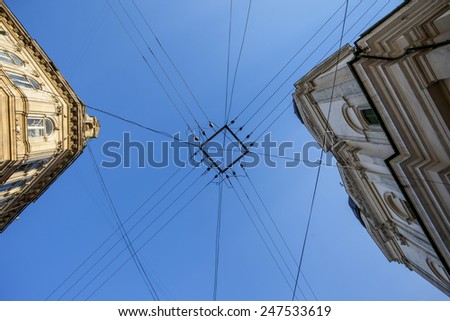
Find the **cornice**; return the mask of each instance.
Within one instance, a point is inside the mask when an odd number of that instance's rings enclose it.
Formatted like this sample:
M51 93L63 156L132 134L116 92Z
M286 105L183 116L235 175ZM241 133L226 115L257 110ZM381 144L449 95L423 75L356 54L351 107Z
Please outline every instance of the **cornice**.
M411 0L407 3L403 4L389 15L363 34L355 43L359 51L368 54L383 57L397 56L403 54L406 48L397 43L400 37L404 37L410 47L415 47L431 45L435 44L434 39L439 35L439 31L432 25L433 20L446 12L449 8L449 2L442 0Z
M53 157L45 170L37 176L17 195L6 206L2 211L2 218L4 222L0 227L0 233L32 202L39 198L51 185L81 154L86 142L84 123L86 116L86 107L78 97L52 61L46 54L35 40L29 35L25 29L9 9L4 2L0 1L0 19L5 25L9 35L15 39L21 50L26 50L33 59L43 73L54 89L53 98L60 97L65 103L67 110L57 110L67 122L68 133L67 134L68 142L67 147L62 145L57 148Z
M42 49L39 45L27 32L21 24L4 3L0 3L0 19L4 20L9 27L8 31L13 38L15 38L21 48L28 51L40 68L40 70L46 74L47 78L58 92L60 98L64 100L68 108L67 116L70 141L69 148L73 156L77 153L82 151L85 144L83 137L83 120L85 116L85 106L62 75L53 62Z

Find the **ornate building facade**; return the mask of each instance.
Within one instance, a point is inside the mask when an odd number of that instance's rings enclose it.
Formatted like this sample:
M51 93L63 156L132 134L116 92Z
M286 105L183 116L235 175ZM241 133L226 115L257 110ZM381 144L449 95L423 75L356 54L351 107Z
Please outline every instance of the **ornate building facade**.
M86 108L59 71L35 40L34 41L5 4L0 0L0 172L0 232L4 231L7 227L30 203L35 201L76 159L82 152L89 138L97 137L100 128L97 119L86 114Z
M389 261L396 261L419 274L445 293L450 296L450 181L450 63L450 9L448 0L409 0L361 36L354 47L348 45L324 61L295 84L294 100L298 116L324 150L332 152L338 163L339 170L349 197L349 203L354 212L374 241Z

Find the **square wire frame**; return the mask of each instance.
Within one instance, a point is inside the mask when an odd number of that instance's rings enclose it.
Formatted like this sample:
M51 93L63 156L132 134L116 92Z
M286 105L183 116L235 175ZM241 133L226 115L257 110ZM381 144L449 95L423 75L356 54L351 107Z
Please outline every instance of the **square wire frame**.
M200 145L200 149L206 157L220 173L224 173L245 156L245 155L249 153L249 149L245 145L239 138L228 126L229 125L225 125L221 128L204 142ZM224 168L221 166L210 156L205 148L205 146L221 133L224 131L230 133L232 137L236 140L238 146L241 153L238 157L234 159L229 163Z

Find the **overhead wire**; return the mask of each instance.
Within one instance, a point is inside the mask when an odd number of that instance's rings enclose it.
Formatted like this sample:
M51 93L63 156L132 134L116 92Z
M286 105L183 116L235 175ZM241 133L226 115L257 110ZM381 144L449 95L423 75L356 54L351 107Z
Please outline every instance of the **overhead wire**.
M260 127L263 123L280 105L283 101L285 99L292 93L291 89L280 101L266 116L250 133L246 136L245 141L251 137L258 127ZM362 19L367 15L367 14L374 6L379 0L375 0L372 4L356 21L345 33L346 36L352 28ZM261 133L255 141L257 141L273 124L289 107L290 104L288 104L282 113ZM372 17L371 21L385 8L390 1L390 0ZM329 37L342 23L342 21L328 36L316 49L318 49ZM329 53L333 49L331 49L319 59L319 62L323 60ZM242 130L248 123L252 119L249 119L245 124L238 129L238 132ZM357 6L351 10L348 16L352 14L361 3L360 1ZM331 48L333 48L340 43L339 41L335 42ZM260 111L258 109L252 118ZM363 31L365 27L358 32L360 33ZM277 90L278 90L282 87L280 86ZM345 5L345 2L341 7ZM306 60L312 55L311 54ZM346 167L344 166L341 165L341 167Z
M295 162L300 162L310 166L314 166L315 167L320 165L318 164L321 164L327 166L337 167L338 166L333 164L329 164L322 162L322 164L319 160L317 161L310 161L303 159L295 157L287 156L282 156L274 154L261 152L251 151L250 153L256 154L262 156L273 157L275 158L287 160Z
M233 0L230 0L229 17L228 37L227 52L226 76L225 93L224 116L224 124L226 124L227 120L228 97L229 85L230 62L231 56L231 50L232 28L232 24L233 4ZM223 133L223 141L222 146L224 146L228 134L226 130Z
M341 5L340 7L336 9L333 13L321 26L303 45L283 66L269 81L258 93L239 113L236 117L234 117L232 122L234 123L251 105L273 82L289 65L312 41L316 36L320 34L325 27L339 12L345 5ZM355 7L357 7L363 2L360 0L359 4Z
M166 227L188 206L208 187L217 176L217 175L212 179L198 192L187 202L183 206L159 229L139 247L136 251L137 252L141 251L151 240L155 237ZM111 274L88 296L87 296L86 300L88 300L96 293L121 269L126 265L131 258L129 258L124 262ZM173 204L172 204L163 211L167 211ZM122 253L122 252L118 254L120 255ZM201 178L202 176L198 177Z
M348 28L344 35L345 36L361 21L376 4L379 0L375 0L375 1L365 12L361 14L357 20L349 27ZM337 40L330 48L327 52L323 54L319 61L323 61L325 58L329 56L331 51L339 44L339 40ZM387 4L386 4L374 15L373 16L371 20L372 20L380 13ZM365 29L367 25L367 23L365 26L361 28L359 32L357 32L358 35L362 33Z
M300 273L302 266L304 255L310 229L313 210L317 192L320 175L322 166L319 166L318 168L314 186L313 194L309 211L305 234L302 244L299 261L296 280L292 296L292 300L295 300L296 289L299 279ZM346 6L342 25L342 29L341 33L340 38L339 48L336 60L336 70L335 68L333 83L331 92L330 101L327 114L325 135L324 136L322 145L324 145L326 140L327 134L327 129L329 125L329 120L336 82L339 68L340 56L342 47L342 43L344 36L348 10L349 0L345 1ZM321 162L322 162L324 151L322 148L320 158Z
M162 135L169 138L173 138L174 137L170 134L166 132L154 129L150 127L143 125L139 123L125 118L116 114L94 107L86 105L87 108L90 109L94 110L112 117L123 121L136 126L157 134Z
M333 163L329 163L322 161L319 159L316 161L310 161L303 159L295 157L289 156L283 156L270 153L259 152L255 151L250 151L249 154L256 154L261 156L265 156L288 160L296 162L300 162L314 167L318 167L319 165L323 166L330 167L342 168L346 170L362 171L364 169L356 166L350 166L338 163L339 162ZM435 184L439 184L447 186L450 186L450 183L436 181L422 178L407 176L409 175L402 175L396 174L397 177L402 178Z
M114 15L126 33L128 37L138 51L145 64L151 72L157 81L159 85L169 100L176 111L190 131L193 132L193 131L189 124L183 115L178 107L175 103L162 82L146 58L127 28L118 14L111 4L109 0L106 0Z
M193 145L198 148L198 144L187 141L181 140L175 136L173 136L166 132L156 130L140 124L136 122L128 120L122 117L106 111L90 106L86 106L86 107L116 118L121 120L132 124L155 133L177 140L184 143ZM377 0L360 16L360 18L347 30L346 34L364 17L366 17L366 13L379 1ZM406 176L400 176L405 178L416 179L422 181L430 182L431 183L442 184L442 182L433 181L421 178L414 178ZM379 15L384 8L392 1L388 0L383 6L369 21L373 21L375 17ZM362 28L360 32L361 32L371 23L366 23L366 25ZM321 60L328 55L331 49L326 53L326 54L322 56ZM259 127L262 122L260 122L256 128L249 134L251 134ZM270 112L264 119L265 120L270 116ZM282 99L285 99L290 93L289 93ZM338 44L339 43L334 43L333 47ZM269 155L275 157L279 157L276 155ZM315 164L315 162L308 162L312 164ZM345 5L343 4L339 9ZM297 159L291 159L294 160L299 160Z
M231 52L231 48L232 28L232 20L233 4L233 0L228 0L230 1L229 18L228 38L227 55L226 79L225 102L224 119L224 124L226 124L227 120L228 99L229 81L230 66Z
M219 189L217 218L216 227L216 233L215 256L215 261L214 278L213 297L213 301L217 301L218 283L219 270L220 254L220 250L221 228L222 219L223 195L223 183L220 181L218 185Z
M325 42L337 29L342 23L341 21L334 29L316 48L297 68L286 80L282 85L278 87L272 95L265 101L239 129L238 132L243 130L243 129L261 110L270 100L284 85L306 62ZM246 139L250 138L258 127L262 125L262 124L280 105L293 91L291 88L289 91L279 102L253 130L247 135ZM369 10L366 10L366 12L358 18L356 22L348 29L345 35L367 14ZM319 59L319 62L323 60L336 45L338 45L339 41L332 45L330 50ZM361 3L361 2L347 14L351 16L352 14ZM371 9L379 0L375 0L375 2L371 5L369 9ZM378 11L376 15L380 14ZM363 30L359 31L362 32Z
M365 25L361 28L362 31L366 30L372 23L375 18L388 6L391 1L392 0L388 0L384 5L371 19L367 20ZM351 42L353 42L360 36L361 32L353 38ZM374 1L377 2L378 2L378 0Z
M46 298L45 300L49 300L52 295L56 293L59 289L85 265L108 241L112 239L115 234L120 230L117 228L87 257L52 291ZM142 208L167 184L180 172L181 168L180 168L175 172L154 191L141 205L137 207L129 217L124 221L124 225L134 217L139 211ZM67 291L58 299L60 299L69 291Z
M141 127L142 127L142 126L141 125ZM147 129L148 129L148 128L147 127Z
M154 282L155 287L158 291L159 295L160 298L164 298L164 301L174 301L178 300L176 298L170 289L166 286L164 281L158 275L158 274L155 269L153 269L145 256L146 255L141 255L141 259L144 266L146 267L150 274L152 274Z
M260 238L267 250L273 261L277 267L281 274L288 287L292 290L292 285L290 281L288 279L285 273L285 272L280 265L273 252L266 241L256 223L250 214L250 213L241 197L234 186L234 185L229 178L228 180L231 187L231 188L235 194L243 208L248 217ZM306 298L301 291L300 292L303 296L303 297L306 301Z
M278 92L298 71L325 43L334 33L342 23L341 21L321 42L297 67L275 90L253 113L245 123L240 128L244 128L257 114L261 112L268 103ZM360 0L360 3L350 11L349 15L353 14L353 13L358 7L363 2ZM282 99L284 99L293 91L290 89L286 96ZM237 117L232 121L236 122Z
M195 143L188 141L182 140L176 136L164 131L157 130L153 128L143 125L135 121L131 120L128 119L114 113L106 111L102 109L86 105L86 108L96 111L117 119L122 121L133 125L149 131L156 134L164 136L185 144L190 145L197 147L199 147L199 143Z
M132 0L132 3L136 9L146 25L152 34L159 46L182 81L188 90L190 94L193 98L196 104L201 111L207 121L211 124L212 122L210 118L207 115L204 109L200 104L198 100L182 74L164 47L162 43L158 37L157 36L147 19L143 14L141 10L137 5L134 0Z
M133 2L134 2L134 1L133 0ZM131 259L131 258L130 257L130 259Z
M284 237L269 210L255 185L251 179L247 171L244 166L242 166L245 176L249 182L252 187L253 190L257 196L270 220L272 224L277 232L289 254L296 266L297 264L295 258L291 249L288 245ZM308 281L305 275L301 272L302 276L306 283L315 300L318 300L316 295L314 291Z
M142 264L140 259L135 250L133 244L130 240L128 233L124 228L123 223L118 213L116 208L102 175L96 162L95 157L89 144L87 148L92 160L93 165L106 199L108 203L115 218L119 230L129 252L147 288L153 299L154 300L159 300L158 295L148 275Z
M173 191L195 170L195 166L194 168L185 175L184 175L182 179L177 182L177 184L173 187L152 207L136 222L128 230L128 232L132 232L135 228L141 224L146 216L146 215L150 213L170 195L172 195ZM99 258L80 276L78 278L59 298L60 300L63 297L78 284L82 281L82 279L108 255L120 242L120 240L118 240ZM162 215L160 215L150 223L147 227L148 229L158 218ZM137 213L137 211L134 212ZM79 270L79 268L76 269Z
M148 229L170 209L178 200L200 180L203 175L201 175L192 183L174 200L155 218L148 224L145 227L132 241L134 242L141 237L144 233L148 231ZM120 252L94 276L95 277L89 281L72 299L73 300L75 299L107 269L113 263L120 257L122 253L124 253L126 249L124 249ZM140 222L137 222L133 227L137 226ZM83 277L88 273L86 273L81 277ZM167 226L167 223L162 226ZM140 249L143 247L139 248Z
M287 156L282 156L274 154L254 151L250 151L249 154L256 154L262 156L266 156L281 159L304 163L311 166L315 167L322 166L331 167L342 168L346 170L351 170L360 171L364 169L354 166L342 165L338 163L334 164L327 163L320 159L316 161L310 161L303 159L295 157ZM413 177L404 175L396 175L397 177L420 181L425 182L437 184L441 184L446 186L450 186L450 184L448 183L435 181L422 178Z
M213 301L217 301L218 281L219 268L220 254L220 237L221 231L222 211L223 189L223 185L221 180L218 185L219 186L218 207L217 218L216 233L215 256L214 274L213 295ZM225 93L224 116L224 124L226 124L227 120L228 99L229 83L231 52L232 27L233 7L233 0L230 0L229 15L228 39L227 46L227 53L226 76ZM223 138L223 142L222 146L224 146L227 135L227 131L224 131ZM222 162L224 162L224 155L222 155Z
M252 0L249 0L249 4L248 6L245 24L242 40L238 56L236 67L233 78L231 91L230 98L229 108L227 114L225 124L227 124L228 123L232 108L233 104L233 100L236 81L242 55L247 33L250 15L252 4Z
M201 129L201 127L199 123L189 107L187 103L171 79L165 68L164 68L159 59L151 48L148 42L145 38L134 20L130 15L127 9L123 5L121 0L119 0L119 4L127 17L130 21L132 25L137 32L139 36L144 43L149 52L155 60L160 68L172 87L172 88L178 97L181 101L187 111L193 119L197 126L197 127Z
M253 210L259 222L268 236L271 243L275 249L282 261L287 270L293 279L295 279L294 273L293 273L291 268L284 257L279 247L276 243L274 239L268 229L266 225L263 221L257 209L246 190L240 180L238 176L234 174L234 176L244 194ZM303 292L301 288L298 289L302 292L304 298L306 299L306 297Z
M266 133L269 128L283 116L290 107L291 109L291 101L278 115L278 116L271 121L271 122L261 133L255 140L255 141L259 140L264 133ZM259 128L259 125L258 126Z
M101 12L97 16L94 22L89 29L91 30L89 36L84 38L84 43L79 52L76 56L75 60L71 63L70 68L67 72L71 79L75 79L76 73L80 70L79 66L85 58L90 46L94 40L97 33L104 21L107 11L107 6L105 3Z
M281 103L287 99L293 92L293 90L290 90L287 95L284 96L275 107L271 109L271 110L253 129L246 137L246 140L248 140L261 125L283 104ZM292 105L291 101L289 101L288 105L284 108L279 117L276 118L276 120L289 109ZM258 136L258 138L254 140L257 141L265 132L274 122L272 122L262 133L262 134ZM249 122L247 121L248 122L241 127L242 128Z

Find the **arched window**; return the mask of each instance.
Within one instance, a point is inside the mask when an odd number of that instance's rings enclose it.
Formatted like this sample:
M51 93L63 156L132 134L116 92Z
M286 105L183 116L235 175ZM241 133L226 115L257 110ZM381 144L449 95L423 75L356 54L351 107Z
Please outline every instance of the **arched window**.
M46 118L35 117L32 117L28 118L27 123L28 137L33 138L48 137L52 135L54 128L53 122L50 119Z
M2 61L11 64L22 66L24 65L23 61L17 56L14 54L10 52L2 50L0 50L0 61Z
M9 192L16 188L21 186L26 181L22 180L21 181L17 181L9 183L3 184L5 185L0 185L0 193L5 192Z
M414 218L409 214L406 203L403 199L399 198L396 194L391 192L386 192L384 196L385 201L390 209L399 217L406 221L410 221Z
M40 89L40 86L38 82L34 79L33 78L22 75L12 73L8 73L8 75L11 80L15 85L26 88L33 89Z

